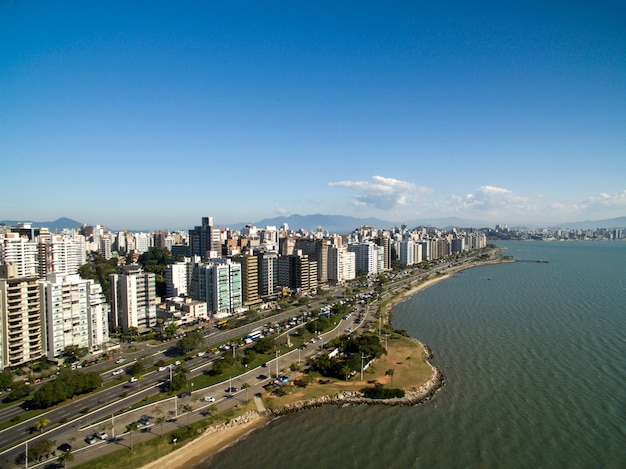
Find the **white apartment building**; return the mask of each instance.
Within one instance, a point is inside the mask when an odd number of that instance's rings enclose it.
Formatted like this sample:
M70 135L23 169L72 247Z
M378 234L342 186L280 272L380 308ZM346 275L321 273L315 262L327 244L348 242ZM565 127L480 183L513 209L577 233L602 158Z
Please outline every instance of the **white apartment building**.
M186 258L184 262L178 262L168 265L166 269L166 296L169 298L186 296L188 293L188 289L192 273L193 266L190 258Z
M152 236L147 233L135 233L134 236L135 252L138 254L142 254L148 251L152 244Z
M46 316L47 334L47 355L50 360L60 357L67 346L75 346L90 349L89 333L90 317L90 310L88 284L94 281L81 279L79 275L72 275L56 273L50 273L42 283L42 297Z
M76 274L79 268L86 263L86 259L85 238L80 235L68 236L52 235L49 240L45 243L46 267L47 265L46 273L59 273Z
M379 265L382 261L384 266L384 252L379 253L378 247L373 242L365 241L366 242L352 243L348 243L348 251L355 253L355 268L357 274L365 275L376 274L379 270Z
M38 276L39 272L38 265L38 243L22 236L18 233L9 232L4 234L4 237L0 241L0 261L11 262L17 270L17 276L21 277Z
M355 252L349 252L346 246L340 246L333 245L328 248L328 281L335 284L341 284L345 282L356 278L356 256Z
M139 266L132 265L120 267L119 273L110 275L111 294L111 315L113 328L120 326L124 333L128 333L130 327L137 328L140 332L148 330L156 325L156 306L157 302L155 273L144 273Z
M110 338L109 331L109 324L110 306L107 302L101 286L99 283L91 281L87 284L89 297L89 346L91 351L102 350L105 344L109 342Z

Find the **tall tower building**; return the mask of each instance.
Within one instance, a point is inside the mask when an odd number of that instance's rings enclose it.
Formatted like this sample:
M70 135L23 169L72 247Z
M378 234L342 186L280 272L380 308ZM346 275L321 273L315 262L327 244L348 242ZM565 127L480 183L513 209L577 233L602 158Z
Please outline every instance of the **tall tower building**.
M117 274L110 275L112 323L113 327L120 326L124 332L128 334L130 326L136 328L141 332L148 330L156 325L156 284L155 273L144 273L138 265L120 267Z
M221 256L221 229L217 226L213 226L213 217L202 217L202 226L195 226L194 229L189 231L190 256L199 256L204 259L208 259Z
M32 241L18 233L6 233L4 239L0 239L0 261L11 262L17 270L16 276L21 277L30 277L39 275L38 255L38 245L36 241Z
M72 275L52 273L46 276L46 280L42 282L43 288L47 330L47 353L50 360L60 357L67 346L74 346L91 350L89 332L90 314L88 283L93 281L81 279L79 275Z
M242 279L242 284L243 306L250 306L261 302L259 295L259 268L258 257L248 254L246 254L233 256L233 262L240 263L241 265Z
M262 252L257 254L259 271L258 278L259 285L258 288L261 298L265 300L273 298L278 294L278 254L275 252Z
M41 285L36 275L24 276L19 274L19 266L10 262L0 262L0 369L19 366L43 357L45 352L44 333L44 319L42 314L41 297Z

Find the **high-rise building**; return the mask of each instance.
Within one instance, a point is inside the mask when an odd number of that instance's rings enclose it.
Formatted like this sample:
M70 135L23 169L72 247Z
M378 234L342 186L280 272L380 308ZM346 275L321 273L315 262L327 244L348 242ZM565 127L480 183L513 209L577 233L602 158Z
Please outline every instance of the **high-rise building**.
M259 295L259 266L258 259L256 256L249 254L241 254L233 257L233 262L241 263L242 281L242 291L243 305L248 307L257 304L261 302Z
M306 294L315 293L318 287L317 276L317 262L310 259L309 255L304 255L301 251L297 251L296 254L278 257L278 269L279 285L288 288L297 293Z
M259 285L258 287L259 293L262 299L266 300L274 298L278 293L278 256L277 252L261 252L257 254L259 271L258 278Z
M372 241L363 241L365 242L351 243L348 244L348 252L355 252L355 265L357 274L366 275L374 274L378 272L379 263L377 246Z
M46 315L47 335L47 355L50 360L60 357L67 346L74 346L81 348L90 349L89 325L90 321L90 310L88 284L91 280L81 279L79 275L72 275L52 273L47 275L42 284L44 310Z
M206 301L208 310L215 316L221 317L234 314L243 311L242 276L241 264L222 259L216 259L206 263L195 263L190 291L193 300Z
M356 256L354 252L348 252L347 247L345 246L337 246L333 245L328 247L328 279L331 284L341 284L345 282L356 278Z
M213 226L213 217L202 217L202 225L193 227L195 228L189 231L189 237L190 255L195 256L199 256L204 259L209 259L221 256L221 229L217 226Z
M126 334L130 327L137 328L139 332L148 330L156 325L156 284L155 273L144 273L139 266L131 265L118 268L118 273L110 275L111 316L113 329L119 325Z
M38 252L38 243L34 240L30 240L26 237L19 234L20 233L6 233L3 239L0 239L0 261L11 262L17 270L17 277L39 277Z
M18 265L11 262L0 262L0 369L19 366L43 357L45 352L44 333L44 321L40 299L41 295L41 287L38 277L34 275L24 276L19 274L20 270Z

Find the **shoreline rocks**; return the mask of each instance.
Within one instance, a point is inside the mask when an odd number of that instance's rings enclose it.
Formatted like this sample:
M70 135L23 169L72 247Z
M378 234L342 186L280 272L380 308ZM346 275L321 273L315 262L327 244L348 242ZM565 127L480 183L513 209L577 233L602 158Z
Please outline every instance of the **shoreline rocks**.
M275 409L268 409L268 413L276 417L302 411L327 405L333 405L341 407L345 407L351 405L374 405L407 406L417 405L429 401L444 384L445 380L442 372L434 366L428 361L432 356L430 348L418 341L417 342L422 346L427 362L431 368L432 372L430 379L423 384L416 390L405 391L405 396L401 398L381 399L372 399L364 397L360 391L344 391L333 396L327 395L307 400L300 401Z

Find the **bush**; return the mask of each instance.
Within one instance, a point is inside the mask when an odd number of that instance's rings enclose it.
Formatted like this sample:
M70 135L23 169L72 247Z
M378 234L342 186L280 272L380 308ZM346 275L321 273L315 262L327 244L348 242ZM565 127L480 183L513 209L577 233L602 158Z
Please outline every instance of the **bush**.
M395 388L385 388L381 386L377 386L372 388L364 388L360 390L364 395L364 397L371 399L384 399L401 398L405 396L405 391L401 389Z

